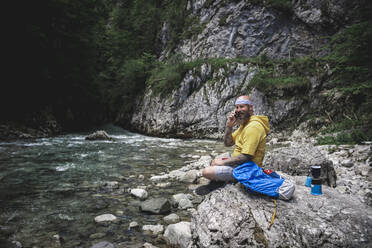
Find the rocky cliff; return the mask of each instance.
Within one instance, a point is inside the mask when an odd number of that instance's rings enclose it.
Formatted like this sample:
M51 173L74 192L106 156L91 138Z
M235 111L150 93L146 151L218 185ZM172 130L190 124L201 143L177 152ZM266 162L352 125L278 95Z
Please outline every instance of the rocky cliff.
M190 29L196 26L202 30L188 39L181 40L175 50L163 49L161 60L166 61L173 56L178 56L185 62L205 60L205 62L187 71L169 94L155 94L151 87L148 87L143 98L138 101L136 110L131 120L131 126L137 131L155 135L167 135L189 137L222 137L227 114L232 110L235 96L250 93L253 101L255 114L268 115L274 130L279 126L297 125L305 120L312 119L312 125L322 126L326 119L315 119L314 116L333 116L331 104L337 105L343 101L338 94L330 94L325 85L332 72L328 65L308 64L299 69L302 77L291 77L292 86L268 88L269 87L256 87L252 81L265 64L262 60L269 59L291 59L303 56L320 56L328 51L322 49L328 41L324 38L342 30L345 26L358 20L354 13L364 1L320 1L316 0L286 1L188 1L189 18L197 20ZM165 22L161 35L162 43L166 44L169 31ZM215 66L211 60L225 60L224 66ZM273 63L271 66L281 72L289 70ZM249 60L243 61L238 58L261 58L255 61ZM305 72L311 67L311 73Z

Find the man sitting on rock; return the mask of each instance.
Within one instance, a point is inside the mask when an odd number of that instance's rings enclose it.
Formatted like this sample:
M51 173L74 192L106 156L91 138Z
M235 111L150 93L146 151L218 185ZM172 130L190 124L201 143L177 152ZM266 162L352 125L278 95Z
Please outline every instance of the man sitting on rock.
M249 96L239 96L235 103L235 110L228 116L225 131L224 142L225 146L231 146L235 145L235 148L231 158L217 158L212 161L211 166L203 169L202 174L204 177L213 181L231 182L235 180L232 173L234 168L238 165L251 161L252 161L261 167L264 158L266 145L266 136L270 130L267 116L262 116L254 115L252 102L250 100ZM236 131L232 132L234 125L239 125L239 127Z

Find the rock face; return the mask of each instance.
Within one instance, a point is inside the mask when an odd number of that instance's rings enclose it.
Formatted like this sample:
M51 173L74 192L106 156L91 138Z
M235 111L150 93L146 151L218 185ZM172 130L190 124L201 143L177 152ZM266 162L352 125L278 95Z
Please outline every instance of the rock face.
M297 0L286 6L263 5L260 1L214 1L188 1L189 17L198 20L202 30L199 34L180 42L174 53L186 61L192 61L202 58L223 58L252 57L263 55L273 58L289 58L307 55L320 55L325 42L324 37L335 33L347 25L356 21L357 17L353 17L353 11L361 6L364 0L349 2L345 0L339 1ZM233 62L216 70L208 63L187 72L180 83L180 87L173 90L171 94L165 97L155 95L149 88L145 93L144 97L138 101L136 110L131 120L131 126L138 131L154 135L165 135L187 137L201 137L218 138L222 137L227 115L234 107L234 99L240 95L246 94L252 79L257 72L257 65ZM336 104L337 100L326 94L322 89L325 75L330 71L326 67L322 73L306 78L310 83L309 89L305 92L294 92L284 89L279 89L268 95L257 89L253 89L251 93L255 114L267 115L274 127L290 119L292 124L308 114L318 112L325 108L332 115L325 102ZM160 36L164 47L169 33L168 25L164 24L163 32ZM160 59L166 60L173 54L169 54L168 50L164 50Z
M192 236L192 247L370 247L372 243L372 208L367 208L354 197L339 194L335 189L323 186L323 196L312 196L308 187L302 186L306 177L296 177L296 191L293 199L288 202L278 200L276 217L270 231L268 229L275 207L272 199L264 196L250 194L238 184L234 185L230 184L219 190L212 192L199 206L192 218L191 228Z

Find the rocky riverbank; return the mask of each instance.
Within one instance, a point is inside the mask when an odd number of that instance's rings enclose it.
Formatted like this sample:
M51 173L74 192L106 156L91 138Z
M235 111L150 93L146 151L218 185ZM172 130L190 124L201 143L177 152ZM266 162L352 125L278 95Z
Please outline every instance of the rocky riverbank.
M342 246L359 247L369 247L372 243L372 203L371 199L372 173L371 164L372 152L371 145L339 146L313 146L311 139L303 139L304 136L294 134L286 139L273 134L269 142L269 151L265 159L264 167L273 169L296 184L296 190L293 199L287 202L278 200L276 216L272 228L268 229L275 207L274 200L266 196L249 194L240 184L210 184L198 174L199 170L209 165L213 157L227 155L214 153L209 156L203 156L196 161L186 163L182 168L151 176L149 180L152 184L133 189L129 189L129 193L138 200L139 212L164 216L161 222L142 226L135 221L131 223L128 228L141 229L143 233L150 234L155 238L152 244L146 242L142 247L162 247L168 245L183 247L239 247L254 246L277 247L281 246L300 247L338 247ZM309 167L314 164L322 165L323 195L316 196L310 195L310 188L304 186ZM146 189L150 187L158 187L160 191L169 187L176 182L185 184L184 190L173 194L172 198L156 197L149 195ZM122 247L110 243L111 247ZM111 215L109 221L116 221ZM103 247L98 245L93 248Z

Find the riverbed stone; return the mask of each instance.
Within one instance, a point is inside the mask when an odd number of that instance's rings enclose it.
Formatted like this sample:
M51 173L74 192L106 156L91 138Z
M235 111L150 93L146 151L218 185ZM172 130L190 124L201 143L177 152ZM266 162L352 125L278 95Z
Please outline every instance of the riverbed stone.
M163 181L168 180L169 176L168 174L164 175L155 175L150 178L150 181L155 182Z
M102 222L109 222L117 220L117 217L111 214L102 214L104 215L100 215L96 217L95 216L95 221L99 223Z
M148 194L146 190L137 188L135 189L131 189L130 191L131 195L132 195L139 198L140 199L146 199L148 196Z
M152 198L140 203L140 210L144 212L148 212L156 214L165 214L171 211L171 204L169 200L165 198L159 197L161 198Z
M166 216L162 219L168 224L174 224L178 222L179 222L180 218L177 214L173 213L171 214Z
M198 178L198 174L199 170L192 170L188 171L184 174L181 176L180 181L184 182L185 183L194 183L196 182Z
M91 248L115 248L115 245L107 241L102 241L98 243L97 243L90 247Z
M188 194L180 193L179 194L173 195L172 198L172 205L173 203L174 207L178 207L179 209L183 209L192 208L193 206L193 202L189 199L193 197L192 196Z
M158 247L153 245L153 244L147 242L143 244L143 247L146 248L158 248Z
M96 233L92 234L88 237L91 239L100 239L106 236L106 234L104 233Z
M142 228L142 229L145 233L149 233L155 235L157 235L163 233L164 229L164 226L160 224L156 224L158 225L144 225Z
M191 241L191 233L190 222L183 222L185 221L174 224L169 224L165 231L164 236L169 244L172 245L178 246L182 248L187 248Z
M139 227L139 224L135 221L133 221L129 223L129 225L128 229L131 229Z

